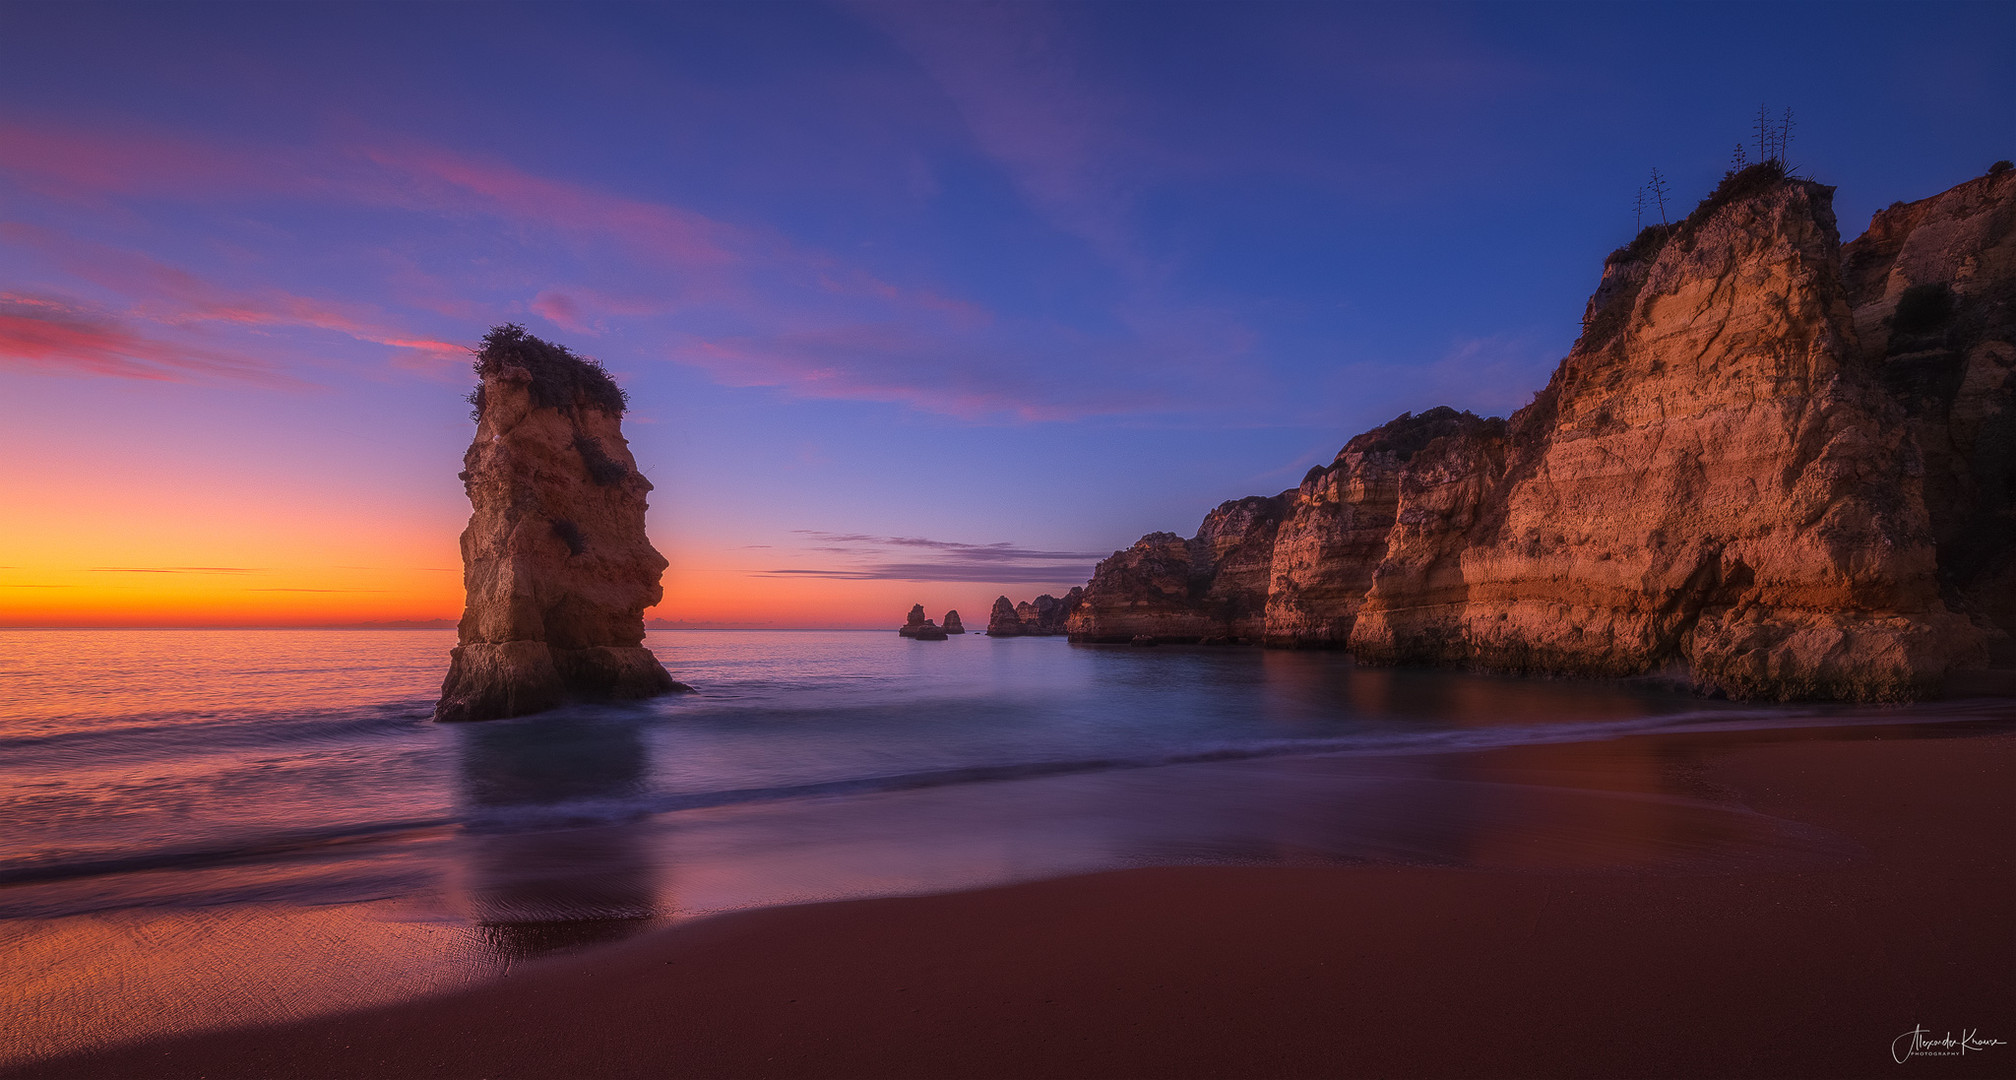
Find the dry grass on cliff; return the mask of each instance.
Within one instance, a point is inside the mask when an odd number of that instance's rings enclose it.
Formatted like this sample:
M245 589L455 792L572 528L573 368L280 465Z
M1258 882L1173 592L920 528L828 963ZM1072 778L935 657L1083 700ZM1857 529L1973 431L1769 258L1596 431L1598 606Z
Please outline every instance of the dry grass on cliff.
M627 395L597 361L574 354L567 347L540 339L517 324L509 323L495 327L484 337L482 346L476 353L474 368L479 378L499 374L508 366L522 367L532 375L530 390L536 406L564 409L592 407L619 418L627 408ZM479 420L484 406L484 392L480 385L469 397Z

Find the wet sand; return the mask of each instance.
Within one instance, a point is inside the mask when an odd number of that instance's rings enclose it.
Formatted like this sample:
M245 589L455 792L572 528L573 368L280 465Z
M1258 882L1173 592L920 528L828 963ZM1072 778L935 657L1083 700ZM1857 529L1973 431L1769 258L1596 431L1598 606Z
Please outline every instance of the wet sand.
M1452 868L1389 866L1143 869L945 895L774 908L704 919L609 947L527 964L495 982L449 995L263 1029L206 1033L48 1061L7 1076L923 1076L2008 1076L2016 1073L2016 857L2016 737L1897 737L1816 731L1723 739L1688 757L1689 784L1768 814L1828 830L1849 841L1844 859L1786 870L1631 867ZM1915 1027L2006 1041L1962 1056L1892 1060L1892 1041ZM1518 754L1481 755L1481 767L1517 779L1525 768ZM1525 781L1601 785L1604 777L1530 774ZM1489 841L1517 846L1516 828Z

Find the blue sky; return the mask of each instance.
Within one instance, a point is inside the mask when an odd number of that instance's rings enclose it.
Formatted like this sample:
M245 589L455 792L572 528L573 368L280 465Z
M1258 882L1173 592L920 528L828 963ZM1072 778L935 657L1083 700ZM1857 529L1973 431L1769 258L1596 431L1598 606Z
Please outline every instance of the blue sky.
M1438 403L1502 414L1527 400L1571 343L1604 254L1633 234L1632 195L1655 165L1673 181L1681 214L1714 184L1762 103L1796 109L1793 163L1839 191L1845 237L1890 201L1930 196L2016 153L2016 10L2007 5L1024 4L0 5L0 448L15 526L0 544L0 590L56 589L89 565L231 567L273 576L279 600L396 618L454 614L455 535L468 511L454 474L468 434L466 345L507 319L605 361L632 393L632 448L655 483L652 537L671 560L666 619L869 625L918 601L965 610L1082 581L1093 559L1153 529L1187 532L1221 499L1285 489L1359 430ZM117 595L89 609L117 622Z

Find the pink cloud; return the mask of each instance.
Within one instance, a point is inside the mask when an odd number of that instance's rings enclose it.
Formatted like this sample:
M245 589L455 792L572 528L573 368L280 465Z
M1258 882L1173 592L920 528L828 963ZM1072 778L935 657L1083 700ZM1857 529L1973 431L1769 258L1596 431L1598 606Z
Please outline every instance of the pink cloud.
M162 381L184 381L206 377L247 381L266 386L296 388L304 385L259 361L216 351L166 343L132 332L110 315L43 297L0 292L0 365L48 374L91 375Z
M984 321L984 308L931 291L909 289L763 230L729 224L683 207L640 199L528 173L511 165L409 141L356 139L344 146L246 149L208 141L132 132L100 135L0 121L0 174L31 183L41 193L74 196L84 193L185 198L213 202L231 196L258 194L401 208L446 217L478 214L499 218L524 231L550 233L581 246L614 245L650 266L684 272L686 299L746 300L746 287L729 280L737 271L781 271L801 277L805 285Z
M357 156L422 184L400 189L395 199L437 211L446 208L475 209L517 221L542 224L563 232L597 234L686 266L723 267L744 261L753 239L742 230L683 208L606 193L584 186L533 175L503 163L479 160L429 146L359 146ZM359 195L383 197L384 193L359 191Z
M112 133L95 125L92 132L0 121L0 169L41 194L72 199L80 194L189 195L272 187L277 176L299 176L301 171L269 154L129 130Z
M0 241L36 249L73 277L134 299L129 315L171 327L210 322L253 327L296 327L329 330L360 340L421 353L427 366L446 358L466 359L466 348L387 327L356 306L317 300L270 288L239 292L220 287L185 269L169 265L144 254L81 241L46 229L14 223L0 223Z
M550 289L539 294L529 306L532 311L556 325L580 333L590 333L594 332L584 321L578 304L571 296Z
M930 335L903 324L841 326L761 336L726 337L692 341L672 350L672 359L705 370L716 381L729 386L774 387L799 397L890 402L973 421L1047 422L1142 411L1166 405L1156 391L1133 385L1101 389L1012 362L995 347Z
M730 386L773 386L802 397L886 401L972 419L1039 421L1160 409L1228 351L1198 343L1236 341L1235 328L1197 326L1197 311L1136 302L1115 313L1132 326L1133 340L1089 342L1066 328L1022 323L1000 326L991 310L930 284L899 283L822 251L801 247L766 229L722 222L692 210L526 172L508 164L405 141L367 139L259 154L163 137L52 132L15 125L0 126L0 176L121 196L156 196L215 203L258 194L395 209L453 222L475 217L503 222L499 236L555 238L623 287L621 291L537 280L547 264L486 263L492 289L518 287L528 311L572 333L602 333L618 320L633 324L683 315L664 355ZM373 306L297 295L272 287L232 288L142 254L82 243L46 230L14 224L0 240L31 247L68 274L132 300L124 315L172 329L197 324L321 329L394 348L394 365L440 375L468 356L460 347L404 328ZM1005 99L973 104L1000 153L1023 163L1035 191L1055 207L1117 224L1120 196L1099 170L1095 145L1104 120L1073 119L1074 97L1066 81L1024 121ZM417 302L439 312L457 287L408 261L394 275L422 283ZM496 313L495 302L458 307L462 320ZM1188 327L1179 341L1155 328L1162 315ZM1077 132L1053 147L1058 124Z

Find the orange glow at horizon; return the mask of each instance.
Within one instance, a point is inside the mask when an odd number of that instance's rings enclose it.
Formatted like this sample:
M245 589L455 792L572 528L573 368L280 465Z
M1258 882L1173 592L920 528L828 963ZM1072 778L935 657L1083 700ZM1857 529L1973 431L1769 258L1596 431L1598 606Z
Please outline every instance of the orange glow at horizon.
M0 570L0 626L100 627L193 626L299 626L457 619L464 601L459 569L346 566L229 567L157 563L150 566L58 567L10 566ZM709 568L667 573L665 602L646 612L646 619L662 619L676 625L806 628L896 627L912 603L922 603L933 620L957 609L970 630L982 629L995 595L1025 600L1052 588L1010 584L780 579L742 570Z
M469 511L453 476L413 471L407 459L391 458L374 471L356 469L356 456L340 452L218 463L221 454L182 433L121 449L118 432L102 429L59 455L37 440L16 440L0 487L0 626L298 626L458 619L464 602L458 541ZM913 603L922 603L934 620L955 608L970 627L981 629L996 595L1022 600L1070 586L778 576L767 544L756 557L744 536L695 535L681 527L696 523L667 498L666 518L653 525L653 542L672 562L664 577L665 599L645 616L678 625L895 628ZM818 569L826 560L809 554L789 563Z

